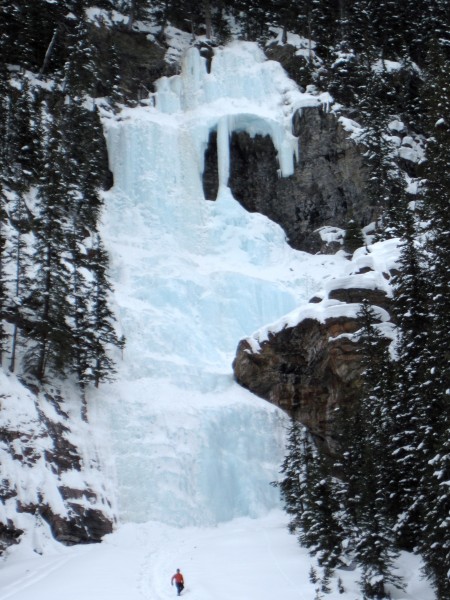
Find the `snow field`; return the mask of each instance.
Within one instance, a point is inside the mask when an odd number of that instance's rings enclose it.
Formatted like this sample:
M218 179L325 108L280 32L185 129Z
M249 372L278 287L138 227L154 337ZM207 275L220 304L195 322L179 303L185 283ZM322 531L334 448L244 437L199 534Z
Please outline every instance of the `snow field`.
M48 535L42 540L46 551L42 557L33 552L29 539L11 550L9 558L0 571L0 600L60 600L61 596L68 600L169 600L176 597L175 588L170 587L170 578L178 567L185 577L186 587L182 596L194 600L311 600L316 592L307 575L313 561L286 530L286 515L275 509L260 519L241 518L213 527L172 527L154 521L143 524L127 523L103 540L102 544L67 548L55 543ZM425 583L419 580L419 563L414 557L403 555L400 561L400 572L404 573L408 586L406 592L392 591L393 600L432 600L433 596ZM358 600L360 596L356 581L357 571L338 571L346 591L341 595L337 590L337 582L333 581L329 600Z

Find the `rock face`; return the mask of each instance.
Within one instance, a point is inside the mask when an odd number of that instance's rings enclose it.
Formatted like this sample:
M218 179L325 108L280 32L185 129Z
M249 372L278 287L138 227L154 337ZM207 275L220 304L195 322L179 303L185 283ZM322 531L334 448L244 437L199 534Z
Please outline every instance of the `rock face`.
M342 406L352 406L361 390L361 362L357 341L353 335L360 327L358 319L343 309L343 315L322 319L306 318L293 327L286 327L272 334L255 349L250 339L240 340L233 365L235 378L238 383L262 398L269 401L283 409L294 418L304 424L316 438L318 445L328 452L334 452L337 448L336 408ZM350 295L353 302L361 302L363 298L388 308L390 299L380 290L347 290L334 290L329 294L342 297Z
M69 414L64 399L56 390L40 391L33 388L24 388L16 378L1 375L0 414L3 426L0 430L0 460L2 467L0 506L0 554L10 545L17 542L24 531L35 527L32 522L46 522L56 540L68 545L97 542L113 530L113 516L111 507L99 483L103 479L96 464L87 464L83 458L86 453L83 440L90 437L89 426L78 417Z
M120 75L120 85L125 98L130 102L147 98L152 89L153 82L163 75L172 74L169 65L164 61L165 49L161 44L149 42L146 34L128 29L125 25L111 29L98 24L92 26L90 30L91 40L99 55L109 57L109 60L101 61L99 65L100 71L97 86L96 95L101 96L106 92L102 87L102 81L110 80L114 75L112 68L113 64L111 60L111 45L113 44L117 53L117 65Z
M336 434L334 426L336 407L344 403L352 403L360 388L360 361L357 351L357 344L346 337L330 340L344 333L354 333L359 327L355 319L339 318L320 323L315 320L307 319L294 328L290 328L270 337L257 354L252 352L248 341L243 340L239 343L233 367L237 382L259 396L277 405L303 424L330 449L334 448Z
M269 136L256 136L252 139L246 132L232 133L230 144L230 176L228 184L237 200L250 212L260 212L282 226L292 247L311 252L318 252L323 246L320 236L314 231L323 226L330 225L345 228L350 218L365 226L376 218L375 208L369 204L365 192L367 184L367 172L363 163L362 150L351 140L335 115L316 108L304 108L294 117L293 130L299 141L299 152L300 160L292 177L279 178L276 151ZM204 186L205 196L212 201L216 198L218 184L217 179L217 155L215 149L215 134L212 134L205 156Z

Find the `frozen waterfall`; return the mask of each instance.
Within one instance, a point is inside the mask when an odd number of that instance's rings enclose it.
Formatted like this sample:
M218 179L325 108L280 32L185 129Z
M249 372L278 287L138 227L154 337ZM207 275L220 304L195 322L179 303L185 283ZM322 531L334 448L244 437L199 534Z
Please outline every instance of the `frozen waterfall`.
M187 52L180 75L159 80L155 94L149 99L148 106L124 110L115 118L104 118L114 186L106 195L103 234L110 252L117 312L127 343L117 382L104 388L92 414L108 435L111 469L116 478L117 506L122 521L160 520L174 525L212 524L239 516L260 516L278 503L277 493L268 483L275 478L282 458L285 415L237 386L232 379L231 363L238 341L263 324L277 319L314 294L336 257L315 257L290 249L280 228L262 215L247 213L233 198L227 186L229 163L229 137L232 130L271 136L277 151L281 176L291 175L297 155L297 142L291 131L291 119L298 107L316 105L319 99L300 92L276 62L268 61L254 43L236 43L215 51L210 73L196 48ZM211 131L217 131L220 186L217 202L205 201L201 182L205 151Z

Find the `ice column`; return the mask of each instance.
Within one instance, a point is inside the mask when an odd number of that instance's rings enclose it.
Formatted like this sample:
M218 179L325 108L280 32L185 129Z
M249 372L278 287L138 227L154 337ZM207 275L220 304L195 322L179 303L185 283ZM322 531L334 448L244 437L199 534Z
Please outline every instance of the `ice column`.
M218 163L219 185L222 186L226 186L229 178L230 158L230 145L228 121L228 116L224 116L220 118L217 127L217 151Z

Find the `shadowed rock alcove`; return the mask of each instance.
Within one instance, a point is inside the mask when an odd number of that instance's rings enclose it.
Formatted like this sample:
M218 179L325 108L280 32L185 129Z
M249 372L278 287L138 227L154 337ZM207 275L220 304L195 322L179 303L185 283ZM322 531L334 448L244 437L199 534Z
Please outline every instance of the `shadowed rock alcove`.
M277 196L278 167L276 151L270 136L257 135L252 137L245 132L233 132L230 139L230 175L228 184L236 200L250 212L260 212L264 214L272 199ZM217 131L210 134L208 147L205 153L205 167L203 177L203 186L205 198L209 200L217 199L218 186Z
M363 226L376 219L376 207L372 206L366 193L367 179L367 170L363 162L362 149L353 142L334 115L317 108L304 108L295 115L293 122L293 132L299 139L299 162L292 177L280 177L277 152L270 136L256 135L252 137L244 131L233 132L230 138L230 174L228 184L234 196L248 211L261 213L280 225L285 231L289 244L294 248L314 253L337 250L325 247L316 230L325 225L346 228L350 217ZM204 195L209 200L216 200L218 188L217 133L212 131L205 154L205 165L203 177Z

